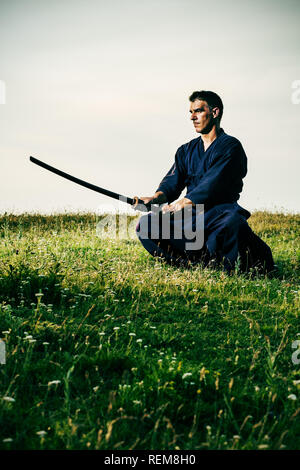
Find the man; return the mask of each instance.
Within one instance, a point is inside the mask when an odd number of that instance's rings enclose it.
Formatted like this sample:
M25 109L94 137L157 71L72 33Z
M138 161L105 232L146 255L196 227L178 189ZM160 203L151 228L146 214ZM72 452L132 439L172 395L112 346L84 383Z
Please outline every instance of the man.
M271 250L250 228L247 221L251 214L237 204L243 185L242 180L247 172L247 158L239 140L225 133L220 124L223 112L223 104L221 98L213 91L194 91L189 99L191 117L195 130L200 136L179 147L175 156L175 161L170 170L164 178L153 196L140 198L146 204L160 204L167 203L160 214L151 212L140 219L137 228L137 235L144 247L154 256L159 256L169 263L177 265L188 265L192 262L202 262L206 265L220 266L230 273L235 267L238 260L241 271L247 271L254 266L266 272L273 270L274 266ZM204 229L203 245L198 249L187 243L192 238L185 236L185 228L189 225L191 232L197 234L199 219ZM168 237L164 236L163 223L168 214L171 233ZM186 186L187 192L183 198L177 200ZM189 214L189 217L177 217L182 214ZM178 238L178 228L182 230ZM204 212L198 209L204 207Z

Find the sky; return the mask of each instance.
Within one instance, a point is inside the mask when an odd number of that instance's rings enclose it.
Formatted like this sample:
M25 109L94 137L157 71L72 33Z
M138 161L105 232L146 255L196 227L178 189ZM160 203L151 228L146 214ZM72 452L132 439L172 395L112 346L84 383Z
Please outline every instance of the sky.
M173 163L177 148L197 136L190 120L188 96L195 90L213 90L221 96L224 104L224 113L221 125L224 131L240 140L248 157L248 171L239 203L249 211L264 210L287 212L299 212L300 93L293 87L300 86L300 2L296 0L217 0L210 2L199 0L58 0L0 0L0 212L33 212L102 211L117 206L112 200L67 181L32 164L29 160L30 155L75 176L129 197L152 195ZM126 210L128 206L123 203L117 209Z

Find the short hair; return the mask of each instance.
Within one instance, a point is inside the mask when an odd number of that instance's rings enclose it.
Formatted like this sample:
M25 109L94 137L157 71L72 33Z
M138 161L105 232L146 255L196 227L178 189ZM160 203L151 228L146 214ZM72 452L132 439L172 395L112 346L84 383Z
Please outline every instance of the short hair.
M200 91L195 91L190 95L189 99L192 103L193 102L198 99L199 100L205 100L210 108L218 107L220 111L219 116L218 116L220 121L221 119L223 114L223 110L224 108L223 103L220 97L215 93L211 91L206 91L204 90Z

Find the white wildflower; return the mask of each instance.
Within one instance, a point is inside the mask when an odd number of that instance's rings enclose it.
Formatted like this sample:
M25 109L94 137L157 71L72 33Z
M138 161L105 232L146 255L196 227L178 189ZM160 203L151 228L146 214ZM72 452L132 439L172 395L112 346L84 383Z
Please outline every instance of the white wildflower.
M57 385L62 382L59 380L54 380L49 382L48 381L48 386L55 385Z
M290 394L287 398L294 401L297 400L297 396L294 394Z
M4 396L3 399L4 401L11 402L15 402L15 399L11 397L7 396Z
M42 430L35 433L41 437L43 437L48 433L46 431Z
M182 377L182 379L184 379L188 377L192 376L192 373L184 373Z

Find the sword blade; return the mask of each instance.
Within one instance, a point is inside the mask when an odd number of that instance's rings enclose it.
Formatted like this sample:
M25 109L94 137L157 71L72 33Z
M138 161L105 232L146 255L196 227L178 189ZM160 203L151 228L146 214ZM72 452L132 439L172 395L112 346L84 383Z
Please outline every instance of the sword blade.
M136 204L140 205L144 205L149 211L149 208L140 200L136 200L132 198L127 197L115 192L108 190L87 182L64 172L45 163L31 156L30 157L30 161L39 166L45 169L62 177L96 192L132 205ZM141 210L143 209L138 209Z

